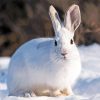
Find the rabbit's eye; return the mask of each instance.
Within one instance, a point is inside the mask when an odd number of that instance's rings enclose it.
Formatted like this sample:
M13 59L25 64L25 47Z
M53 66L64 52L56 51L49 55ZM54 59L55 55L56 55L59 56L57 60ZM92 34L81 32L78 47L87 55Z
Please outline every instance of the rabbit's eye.
M70 44L73 44L73 39L71 39L70 42Z
M55 46L57 46L57 41L55 39Z

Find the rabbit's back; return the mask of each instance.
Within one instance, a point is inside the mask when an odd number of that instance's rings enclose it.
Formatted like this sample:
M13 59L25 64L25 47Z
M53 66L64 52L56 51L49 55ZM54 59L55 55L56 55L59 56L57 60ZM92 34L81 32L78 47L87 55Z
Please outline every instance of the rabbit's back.
M40 39L35 39L31 40L28 42L27 42L20 47L19 47L17 51L16 49L16 51L13 55L11 61L11 62L15 61L20 58L22 59L20 61L24 60L25 62L31 59L31 58L35 60L36 60L36 59L39 55L41 58L40 53L44 53L44 50L46 55L46 51L49 52L48 49L49 47L50 49L51 44L53 39L51 38L38 38Z

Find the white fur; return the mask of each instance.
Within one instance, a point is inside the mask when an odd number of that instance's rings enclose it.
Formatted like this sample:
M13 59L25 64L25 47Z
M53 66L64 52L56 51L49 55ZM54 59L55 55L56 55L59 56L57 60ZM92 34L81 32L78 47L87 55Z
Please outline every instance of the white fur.
M66 90L71 91L71 88L75 82L79 75L81 70L81 66L80 57L77 48L75 44L70 44L70 40L73 39L74 33L75 30L69 30L66 26L68 25L67 20L64 24L66 25L62 25L62 24L58 15L58 14L55 9L53 6L50 6L50 10L49 12L53 25L55 32L55 37L53 38L42 38L34 39L26 43L19 48L12 57L9 67L8 73L8 77L7 84L9 92L9 95L24 96L26 92L27 93L36 93L37 95L41 95L40 91L51 91L53 92L57 90L63 90L68 89ZM74 12L74 8L79 6L75 5L72 5L70 8L74 13L78 11L79 9ZM70 17L70 25L72 24L71 21L70 9L69 11L68 9L69 14L65 16L65 18L66 20L66 17ZM78 18L75 17L74 21L79 20L80 21L80 17ZM61 55L61 53L67 53L65 56ZM55 46L55 39L57 42L57 46ZM79 26L80 22L79 22L75 27ZM57 13L57 16L55 16L56 14ZM70 28L71 29L71 25Z

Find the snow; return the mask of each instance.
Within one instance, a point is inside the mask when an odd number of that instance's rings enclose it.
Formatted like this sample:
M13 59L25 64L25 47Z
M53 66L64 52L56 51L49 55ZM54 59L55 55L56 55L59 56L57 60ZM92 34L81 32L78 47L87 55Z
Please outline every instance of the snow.
M81 56L82 62L82 71L80 76L79 79L75 85L73 89L75 94L76 95L64 97L43 97L45 96L37 97L25 97L27 98L21 97L13 97L7 96L8 94L7 86L6 86L7 70L10 59L9 57L1 57L0 60L0 100L100 100L100 52L99 54L100 49L100 45L96 44L95 44L88 46L89 47L81 46L79 47L79 51Z

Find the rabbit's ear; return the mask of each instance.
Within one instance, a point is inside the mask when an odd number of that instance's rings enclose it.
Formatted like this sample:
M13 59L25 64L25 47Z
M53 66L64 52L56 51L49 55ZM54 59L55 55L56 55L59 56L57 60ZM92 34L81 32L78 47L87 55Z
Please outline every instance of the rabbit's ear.
M61 21L57 12L55 8L51 5L49 9L49 13L53 26L55 33L57 33L57 30L58 32L61 27Z
M81 22L81 17L80 10L78 5L73 4L66 13L65 16L64 22L64 26L71 31L73 31L74 32L79 26Z

